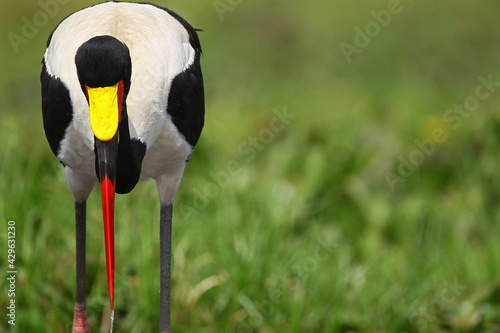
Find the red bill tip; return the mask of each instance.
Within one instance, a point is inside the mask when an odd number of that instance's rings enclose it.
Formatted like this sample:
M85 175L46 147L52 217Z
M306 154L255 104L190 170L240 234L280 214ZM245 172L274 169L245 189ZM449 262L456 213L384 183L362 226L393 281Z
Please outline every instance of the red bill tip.
M110 180L107 175L102 179L101 186L101 190L103 213L106 259L107 273L108 285L111 308L113 311L114 307L114 274L115 270L114 255L114 210L115 188L115 182Z

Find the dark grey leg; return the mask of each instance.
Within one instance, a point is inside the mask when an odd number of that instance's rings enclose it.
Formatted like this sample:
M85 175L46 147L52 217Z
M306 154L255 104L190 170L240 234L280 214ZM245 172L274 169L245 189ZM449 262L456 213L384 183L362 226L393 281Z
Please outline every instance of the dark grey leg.
M75 309L72 333L91 333L87 317L87 313L85 305L86 270L86 202L81 202L75 201L76 240L76 286Z
M173 208L172 204L168 205L161 204L160 229L160 261L161 259L160 268L160 324L159 329L160 333L171 333L170 318L170 296L171 274L171 246L172 224L172 214Z

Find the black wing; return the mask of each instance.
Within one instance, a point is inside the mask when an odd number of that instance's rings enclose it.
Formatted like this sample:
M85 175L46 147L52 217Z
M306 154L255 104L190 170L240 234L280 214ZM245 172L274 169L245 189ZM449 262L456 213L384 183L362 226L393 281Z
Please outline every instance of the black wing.
M56 77L49 74L44 60L40 78L41 80L42 107L43 121L45 133L50 146L54 154L57 156L59 151L60 143L64 136L66 130L73 117L73 113L69 91L65 85Z
M202 51L199 39L196 30L186 21L180 16L171 10L149 3L142 4L152 5L158 8L166 11L180 23L181 23L188 33L190 37L190 43L195 51L195 56L193 64L184 71L180 73L173 79L168 100L167 111L176 127L192 147L196 145L204 125L204 116L205 110L203 80L200 63L200 59Z
M204 94L202 74L198 57L189 68L175 77L172 83L168 101L167 111L170 115L174 124L193 148L196 145L202 130L204 123Z

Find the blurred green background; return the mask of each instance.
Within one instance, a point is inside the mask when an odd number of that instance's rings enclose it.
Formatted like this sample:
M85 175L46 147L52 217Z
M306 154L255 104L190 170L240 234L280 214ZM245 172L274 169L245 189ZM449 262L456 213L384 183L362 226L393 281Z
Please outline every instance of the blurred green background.
M187 168L174 207L172 307L174 332L500 332L500 176L497 171L500 164L500 3L496 1L371 1L221 0L202 2L172 0L155 2L174 10L203 32L199 33L204 53L202 60L206 90L206 126ZM1 0L0 79L0 308L2 332L70 332L73 318L75 274L73 198L66 184L63 168L51 153L42 129L39 75L47 37L63 17L94 2L59 0L57 9L47 14L42 2ZM154 182L150 180L116 201L116 332L157 332L159 305L159 204ZM92 331L106 331L108 305L100 198L97 188L87 203L87 304ZM16 327L7 324L7 221L16 221ZM25 25L35 19L39 26L27 35ZM11 40L16 34L23 41L13 46Z

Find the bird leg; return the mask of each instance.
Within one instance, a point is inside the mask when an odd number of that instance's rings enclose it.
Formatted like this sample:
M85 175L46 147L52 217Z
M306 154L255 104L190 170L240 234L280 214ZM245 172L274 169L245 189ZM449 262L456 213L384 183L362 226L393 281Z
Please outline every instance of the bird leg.
M85 304L86 280L86 201L81 202L75 201L76 240L76 300L72 333L89 333L91 332L87 317L87 312Z
M165 204L161 203L160 222L160 300L160 324L159 329L160 333L171 333L170 318L170 296L171 274L171 246L172 224L172 218L173 204Z

